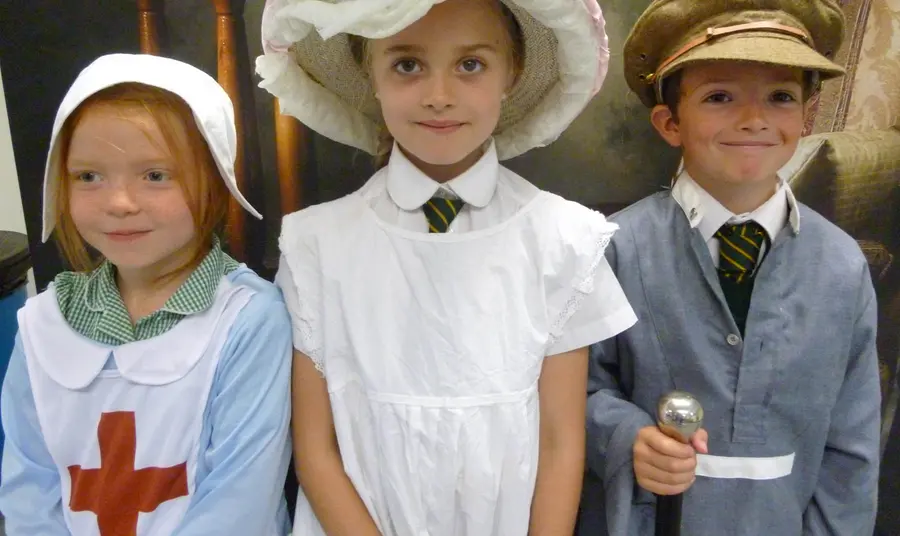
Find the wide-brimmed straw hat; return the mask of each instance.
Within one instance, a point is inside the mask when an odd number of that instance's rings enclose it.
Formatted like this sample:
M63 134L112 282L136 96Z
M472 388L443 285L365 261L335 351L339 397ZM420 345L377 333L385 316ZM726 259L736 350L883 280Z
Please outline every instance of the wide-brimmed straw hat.
M257 59L256 69L263 81L259 84L279 99L282 112L294 116L310 128L333 140L375 154L383 121L380 108L367 74L354 59L349 46L348 33L373 40L393 36L423 17L434 5L445 0L268 0L263 15L262 31L264 54ZM501 0L515 16L523 34L525 49L523 71L504 102L495 136L498 157L507 159L554 141L582 111L599 89L607 73L609 53L603 15L595 0Z
M661 103L662 82L666 77L691 63L711 61L742 61L792 67L818 73L821 80L842 75L845 70L833 61L843 39L844 16L837 0L655 0L639 18L626 41L624 55L625 74L628 84L648 108Z
M176 95L190 107L195 121L210 150L221 176L231 194L245 210L261 220L261 215L244 197L238 189L234 169L237 152L237 140L233 104L225 90L208 74L188 64L169 58L140 54L109 54L96 59L80 73L68 91L59 108L54 122L44 180L43 227L42 241L46 241L53 231L56 221L56 185L65 166L61 160L60 133L67 120L86 99L104 89L124 83L136 83L160 88Z

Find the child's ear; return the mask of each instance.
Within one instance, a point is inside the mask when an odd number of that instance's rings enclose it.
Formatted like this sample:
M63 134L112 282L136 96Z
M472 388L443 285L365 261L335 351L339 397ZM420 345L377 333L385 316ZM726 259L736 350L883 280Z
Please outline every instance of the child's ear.
M650 118L653 125L662 138L669 144L674 147L681 147L681 138L679 125L677 120L671 110L667 105L659 104L652 109Z
M816 101L817 94L813 94L803 102L803 113L804 125L806 125L810 119L812 115L813 111L813 106L815 99Z

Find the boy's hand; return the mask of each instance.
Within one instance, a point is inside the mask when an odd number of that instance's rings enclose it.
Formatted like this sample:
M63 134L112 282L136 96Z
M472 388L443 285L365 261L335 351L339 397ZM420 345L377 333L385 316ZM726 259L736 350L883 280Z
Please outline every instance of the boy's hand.
M704 429L698 430L692 438L690 444L684 444L666 435L653 425L639 430L633 449L633 459L634 471L638 484L643 488L658 495L673 495L682 493L690 487L695 479L696 453L708 454L707 445L708 435Z

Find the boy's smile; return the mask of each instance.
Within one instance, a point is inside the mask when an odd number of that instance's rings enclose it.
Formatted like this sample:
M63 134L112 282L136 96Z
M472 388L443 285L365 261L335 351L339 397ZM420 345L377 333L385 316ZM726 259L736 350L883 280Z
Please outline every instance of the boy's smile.
M776 174L793 156L803 129L805 110L803 99L802 72L788 68L752 63L726 62L692 64L684 69L681 79L681 92L676 116L664 104L653 109L653 123L668 143L682 148L687 172L707 191L722 202L739 195L754 206L741 208L752 210L764 202L773 192L778 179Z

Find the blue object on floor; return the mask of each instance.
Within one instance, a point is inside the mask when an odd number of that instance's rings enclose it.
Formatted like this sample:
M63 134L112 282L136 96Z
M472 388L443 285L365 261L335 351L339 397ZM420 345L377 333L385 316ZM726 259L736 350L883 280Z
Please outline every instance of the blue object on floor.
M27 239L26 235L14 232L0 231L0 386L5 376L18 327L17 320L17 312L24 304L27 298L27 275L31 265ZM5 437L0 427L0 453Z
M24 304L27 298L27 286L23 284L0 299L0 379L4 378L9 359L14 346L15 337L17 333L17 312ZM0 446L2 446L2 431L0 431Z

